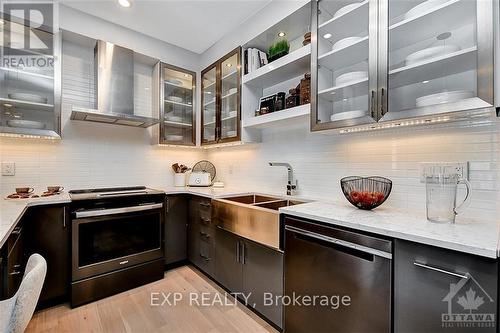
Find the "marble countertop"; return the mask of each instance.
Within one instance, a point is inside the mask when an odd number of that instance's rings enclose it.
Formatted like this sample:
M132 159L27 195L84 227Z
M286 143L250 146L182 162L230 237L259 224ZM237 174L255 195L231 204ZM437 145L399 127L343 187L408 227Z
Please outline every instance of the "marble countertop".
M324 223L336 225L387 236L450 249L492 258L500 257L500 251L499 237L500 229L498 224L458 218L455 224L442 224L429 222L424 215L415 215L382 206L372 211L364 211L356 208L347 203L313 201L299 205L280 208L280 213L316 220ZM15 200L1 200L0 205L0 248L5 242L9 234L16 225L28 207L32 206L67 203L71 201L67 192L57 196L42 198ZM254 193L284 197L283 193L243 191L237 188L217 188L175 187L155 187L167 194L190 194L215 199L230 196ZM298 200L311 201L307 197L292 197Z
M45 205L67 203L71 202L69 195L65 192L58 195L47 197L24 199L0 199L0 247L2 247L10 234L21 218L28 207L40 205Z
M280 212L291 215L318 221L328 224L336 225L387 236L416 242L496 259L499 255L499 225L495 223L487 223L470 219L462 219L458 215L455 224L429 222L426 218L425 213L421 216L409 214L406 212L381 206L372 211L359 210L348 203L316 202L312 202L294 206L280 208Z

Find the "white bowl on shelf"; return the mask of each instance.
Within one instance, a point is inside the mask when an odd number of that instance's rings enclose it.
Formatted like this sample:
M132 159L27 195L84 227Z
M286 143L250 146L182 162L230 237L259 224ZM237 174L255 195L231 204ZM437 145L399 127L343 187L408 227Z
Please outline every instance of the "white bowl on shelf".
M37 94L25 93L11 93L7 95L10 99L22 101L27 102L37 103L46 104L47 102L47 98L43 96Z
M363 117L367 115L367 111L365 110L351 110L353 111L348 111L332 114L330 118L330 121L336 121L350 119L354 119Z
M333 14L333 19L337 18L355 9L360 6L361 6L362 2L357 2L359 3L355 3L347 5L343 7L336 11L334 15Z
M182 141L184 137L181 135L166 135L165 138L168 141Z
M37 129L45 129L46 125L44 123L36 121L24 120L16 119L12 119L7 121L7 125L10 127L22 128Z
M457 45L442 45L440 46L436 46L427 48L413 53L409 55L405 58L405 63L407 66L410 65L437 57L459 51L461 48Z
M332 49L332 51L338 50L352 45L360 41L366 37L348 37L340 40L333 44Z
M414 7L404 14L404 20L406 20L412 18L417 17L423 13L424 13L449 1L451 0L428 0L421 3Z
M470 91L460 90L455 91L446 91L439 93L428 95L423 96L416 99L416 107L422 107L439 104L450 103L470 98L474 97L474 93Z
M366 79L368 78L368 72L366 71L355 71L347 73L341 75L336 78L335 83L336 86L347 85L348 83Z

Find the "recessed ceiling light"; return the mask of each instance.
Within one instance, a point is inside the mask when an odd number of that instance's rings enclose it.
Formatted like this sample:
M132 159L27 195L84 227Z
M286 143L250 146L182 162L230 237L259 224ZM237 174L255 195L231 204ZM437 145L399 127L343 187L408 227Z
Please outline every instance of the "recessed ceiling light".
M429 81L427 80L422 81L423 84L429 83Z
M231 63L227 63L226 65L227 67L231 67L233 65Z
M278 35L279 37L283 37L287 34L284 32L279 32Z
M131 0L118 0L118 3L123 7L127 8L131 7Z
M332 37L332 34L331 33L327 33L323 35L323 38L328 39Z

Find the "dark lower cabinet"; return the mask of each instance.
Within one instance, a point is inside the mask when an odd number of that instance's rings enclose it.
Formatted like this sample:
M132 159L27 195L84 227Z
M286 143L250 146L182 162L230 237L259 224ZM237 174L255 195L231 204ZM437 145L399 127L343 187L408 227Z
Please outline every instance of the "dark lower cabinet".
M169 195L166 199L166 209L165 232L165 264L169 265L181 262L187 259L187 235L189 199L183 195Z
M38 304L39 307L44 307L66 301L69 295L70 277L70 224L69 211L66 206L57 205L53 206L47 206L33 207L29 208L24 225L26 242L25 253L27 259L32 253L37 253L43 256L47 263L47 273Z
M13 230L7 241L6 278L6 298L12 297L16 292L21 284L25 266L24 249L24 242L25 232L23 229L23 224L21 221Z
M495 260L400 240L396 240L394 254L394 332L496 332L498 281L498 266Z
M209 276L213 276L214 272L214 228L211 221L211 200L207 198L193 196L189 201L188 242L188 260Z
M283 254L278 251L245 239L225 230L217 228L215 236L215 279L232 293L244 293L248 298L249 305L255 309L278 327L282 327L282 307L278 302L270 301L266 304L265 298L275 300L283 295Z

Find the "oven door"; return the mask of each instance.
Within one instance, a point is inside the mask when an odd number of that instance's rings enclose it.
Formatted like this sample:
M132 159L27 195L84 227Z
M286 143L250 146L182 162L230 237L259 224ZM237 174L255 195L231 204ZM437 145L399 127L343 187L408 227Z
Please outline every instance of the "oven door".
M130 266L161 258L163 254L162 236L163 224L163 204L159 203L129 207L106 209L77 211L72 222L72 280L75 281Z

